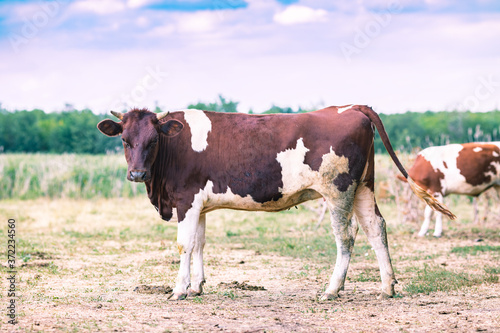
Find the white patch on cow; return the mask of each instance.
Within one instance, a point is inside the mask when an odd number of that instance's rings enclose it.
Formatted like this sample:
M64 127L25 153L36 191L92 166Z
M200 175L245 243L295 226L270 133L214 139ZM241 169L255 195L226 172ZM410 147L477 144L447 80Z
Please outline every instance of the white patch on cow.
M254 210L258 208L261 204L254 201L250 195L243 197L232 192L231 188L228 187L225 193L217 193L217 194L213 192L214 183L210 179L206 184L204 189L200 190L201 198L204 204L205 210L206 211L217 208L238 208L248 210Z
M481 152L483 149L481 147L477 147L472 150L477 153L477 152Z
M337 110L338 114L340 114L345 111L349 110L353 105L353 104L350 105L342 107L338 107Z
M444 146L430 147L423 150L418 154L423 156L426 160L430 162L435 171L442 171L447 168L456 168L457 160L459 153L463 148L463 146L459 144L449 144L451 145ZM446 162L446 167L444 166Z
M442 194L445 195L449 193L461 193L472 187L469 183L468 185L464 176L460 174L460 171L457 166L457 160L459 153L463 148L463 146L459 144L452 144L445 146L429 147L420 152L419 155L423 156L432 166L435 172L440 172L444 174L444 178L441 180Z
M306 153L310 150L303 144L303 138L299 138L297 141L296 148L292 149L288 149L282 152L278 153L276 159L280 164L282 168L282 177L284 186L279 190L285 195L293 193L311 185L311 181L314 177L313 172L309 166L304 163Z
M496 147L500 148L500 142L488 142L488 144L492 144L498 146ZM500 156L499 153L498 153L495 151L493 151L493 157L498 157Z
M191 130L191 139L192 149L197 152L202 152L207 148L208 144L208 133L212 130L212 125L210 120L204 111L193 109L183 110L185 120L189 126Z
M332 183L335 178L341 173L345 173L349 171L348 166L348 159L345 157L339 157L330 146L330 153L323 155L322 162L319 171L313 171L309 165L305 164L305 156L309 149L305 147L302 137L297 140L296 148L286 150L277 154L277 160L280 164L282 168L282 178L283 186L280 190L284 196L288 196L306 189L312 189L331 198L338 198L340 195Z

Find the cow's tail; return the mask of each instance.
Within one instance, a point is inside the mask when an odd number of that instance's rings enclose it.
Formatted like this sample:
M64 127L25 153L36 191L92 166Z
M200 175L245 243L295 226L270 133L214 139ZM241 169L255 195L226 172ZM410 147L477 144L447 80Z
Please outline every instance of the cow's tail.
M451 219L456 219L456 217L450 210L412 180L396 155L393 149L380 117L378 115L371 107L365 106L353 106L351 109L361 112L367 116L375 126L387 151L391 157L393 161L408 183L413 192L434 210L443 213Z
M395 176L397 177L395 178L397 178L402 181L405 182L407 182L407 178L403 177L403 176L399 174Z

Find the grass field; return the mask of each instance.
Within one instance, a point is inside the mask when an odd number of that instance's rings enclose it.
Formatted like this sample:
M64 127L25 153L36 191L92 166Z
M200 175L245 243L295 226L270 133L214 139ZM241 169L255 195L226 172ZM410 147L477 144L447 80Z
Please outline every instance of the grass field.
M339 300L320 303L316 297L325 287L333 270L336 251L331 229L327 218L316 228L320 201L313 202L279 213L245 212L222 210L207 215L207 244L205 250L206 285L204 295L181 302L169 302L165 291L173 287L179 264L179 257L175 243L176 224L162 221L140 187L126 195L111 194L109 199L98 191L87 199L85 195L65 195L22 200L8 198L0 201L0 216L5 226L0 229L0 256L7 258L7 220L16 220L16 265L17 325L7 324L8 316L3 316L0 331L44 332L48 331L75 332L115 331L138 332L201 332L216 331L239 332L353 332L496 331L500 326L500 291L498 281L500 274L500 219L496 205L482 224L472 224L472 206L468 197L449 198L448 203L460 220L445 222L444 235L440 240L432 237L415 238L420 222L402 218L401 209L413 209L418 216L421 204L405 197L405 187L393 179L394 172L384 156L378 158L377 197L388 225L390 251L398 282L394 299L378 299L379 276L376 258L362 230L357 239L345 289ZM54 157L52 162L68 159L88 168L115 163L68 155ZM1 268L1 290L7 290L9 269L4 259ZM11 299L2 291L0 301L4 310ZM492 200L485 197L478 204L482 208Z
M104 155L88 155L66 154L61 155L49 154L0 154L0 199L34 199L42 197L55 198L62 198L89 199L93 198L130 197L146 194L144 185L132 183L126 180L126 164L124 156L116 154Z

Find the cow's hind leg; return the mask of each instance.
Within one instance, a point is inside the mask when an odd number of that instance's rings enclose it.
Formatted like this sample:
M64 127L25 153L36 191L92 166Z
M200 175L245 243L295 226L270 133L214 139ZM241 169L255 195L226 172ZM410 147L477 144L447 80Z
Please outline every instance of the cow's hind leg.
M433 213L433 211L431 207L427 205L426 205L424 213L424 221L418 234L418 236L422 237L425 236L429 228Z
M358 187L354 203L354 213L358 221L366 235L376 254L379 264L382 283L382 295L388 297L394 296L394 286L397 282L393 270L389 253L386 228L386 223L379 211L376 203L373 191L367 186L363 184Z
M435 229L433 235L434 237L438 238L442 236L443 226L443 214L439 212L436 212L436 222Z
M434 231L433 236L437 238L438 238L442 236L443 226L443 214L439 212L436 211L436 222ZM441 202L444 202L443 196L439 194L434 196L436 197L436 199Z
M478 200L478 196L474 196L473 199L473 224L476 225L479 223L479 217Z
M196 234L202 230L204 234L204 223L205 221L204 216L200 218L200 211L193 208L186 213L186 217L178 223L177 244L180 256L180 265L176 285L170 298L172 300L180 300L186 298L188 288L190 284L190 273L191 255L195 249L195 278L200 279L199 265L203 264L199 261L203 258L199 256L199 252L203 250L203 245L199 243L200 237ZM199 226L200 219L203 224L203 228ZM201 280L203 275L201 272Z
M337 298L340 290L343 290L347 272L358 228L356 221L352 217L352 196L343 200L330 201L327 197L328 206L330 210L331 222L336 242L337 250L337 254L335 267L332 276L331 276L329 285L321 299L322 300L328 300Z

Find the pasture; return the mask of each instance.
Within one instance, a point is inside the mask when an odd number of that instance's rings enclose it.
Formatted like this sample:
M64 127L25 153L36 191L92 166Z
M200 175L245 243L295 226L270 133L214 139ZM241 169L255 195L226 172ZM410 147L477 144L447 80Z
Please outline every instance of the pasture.
M0 331L39 332L212 332L430 332L435 331L466 332L475 331L494 332L500 330L500 231L499 198L489 192L478 201L481 214L489 204L491 212L478 224L473 224L471 199L453 195L445 202L458 217L457 221L444 220L444 237L436 239L429 235L421 239L415 236L423 217L423 206L395 176L396 170L385 155L376 156L376 196L387 223L390 251L398 282L394 299L378 299L380 279L375 255L361 229L358 235L344 291L338 300L319 302L317 297L325 287L333 269L336 251L333 235L327 218L316 228L322 201L310 202L280 213L247 212L220 210L207 214L207 244L205 248L206 282L203 295L176 302L167 301L169 288L173 287L180 262L176 244L176 223L162 221L147 198L142 185L129 184L125 179L125 161L123 156L35 155L0 155L1 185L0 217L4 222L0 229L2 265L1 290L7 290L7 220L16 220L16 265L17 325L7 324L8 317L2 316ZM9 299L5 291L0 296L4 314ZM411 165L406 156L401 156L404 166Z

